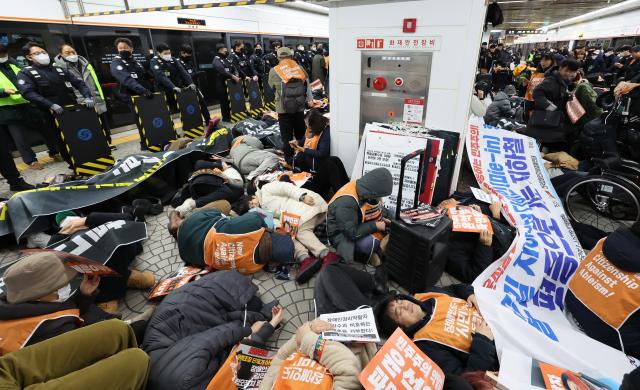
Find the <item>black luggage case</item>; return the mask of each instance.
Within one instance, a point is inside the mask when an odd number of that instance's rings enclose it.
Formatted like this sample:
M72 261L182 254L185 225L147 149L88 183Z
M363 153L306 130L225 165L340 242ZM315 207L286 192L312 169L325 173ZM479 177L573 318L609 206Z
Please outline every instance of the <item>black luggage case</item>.
M418 150L406 156L401 161L401 168L395 220L391 222L389 241L385 254L384 266L388 273L389 277L411 293L423 292L437 283L444 271L448 254L447 245L451 229L452 222L448 217L444 216L438 225L432 228L418 225L410 225L400 219L400 207L402 200L402 191L406 164L410 160L419 156L420 160L418 172L422 172L422 167L424 160L425 150ZM418 190L414 199L414 208L418 202ZM422 183L422 175L417 179L417 184Z

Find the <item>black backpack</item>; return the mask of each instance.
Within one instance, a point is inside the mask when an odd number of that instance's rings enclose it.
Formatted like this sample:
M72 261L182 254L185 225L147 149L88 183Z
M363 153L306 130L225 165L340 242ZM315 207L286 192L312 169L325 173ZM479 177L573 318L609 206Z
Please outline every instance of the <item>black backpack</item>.
M285 113L295 113L304 111L306 104L306 96L307 88L306 81L293 78L286 83L282 82L282 105Z

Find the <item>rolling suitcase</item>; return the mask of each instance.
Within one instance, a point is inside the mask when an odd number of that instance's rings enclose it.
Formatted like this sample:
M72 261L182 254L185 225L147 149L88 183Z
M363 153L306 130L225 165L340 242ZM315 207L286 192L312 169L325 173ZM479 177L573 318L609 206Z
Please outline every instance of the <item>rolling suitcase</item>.
M389 236L389 241L385 254L384 265L389 277L411 293L424 292L426 288L435 285L444 271L448 254L447 245L451 229L452 221L444 216L436 226L432 228L424 226L407 224L400 217L400 207L402 200L402 191L406 164L410 160L419 156L420 160L418 172L423 172L422 167L425 157L425 150L418 150L406 156L401 161L401 166L395 219L391 224ZM414 207L418 206L418 190L414 198ZM421 184L424 179L421 173L417 183Z

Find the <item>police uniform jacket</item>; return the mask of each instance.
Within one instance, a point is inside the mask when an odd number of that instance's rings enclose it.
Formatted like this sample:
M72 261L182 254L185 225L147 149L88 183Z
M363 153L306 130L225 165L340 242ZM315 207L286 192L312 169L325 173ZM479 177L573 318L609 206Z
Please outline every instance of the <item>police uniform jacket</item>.
M254 77L255 73L251 66L251 65L244 53L231 52L228 57L234 65L242 78L249 77Z
M62 106L76 104L76 96L73 88L75 88L86 98L91 98L91 93L84 82L61 68L51 65L44 66L34 65L23 68L17 75L18 83L17 87L20 93L23 97L42 109L47 110L54 104Z
M153 90L147 77L145 69L133 58L125 60L117 54L114 58L110 65L110 73L119 82L119 90L120 98L128 103L130 102L132 95L141 95L148 91Z
M230 79L234 76L239 76L239 72L228 56L223 59L217 54L212 61L213 67L216 72L216 81L220 84L224 84L225 80Z
M172 92L174 87L182 88L194 83L193 80L186 70L178 60L172 57L168 62L158 56L154 56L150 61L150 69L159 87L168 92Z

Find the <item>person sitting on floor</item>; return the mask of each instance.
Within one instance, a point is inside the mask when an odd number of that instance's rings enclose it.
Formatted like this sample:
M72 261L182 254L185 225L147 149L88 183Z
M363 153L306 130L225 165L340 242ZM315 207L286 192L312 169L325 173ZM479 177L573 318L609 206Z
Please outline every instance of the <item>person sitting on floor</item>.
M327 204L320 195L296 186L291 183L278 181L263 185L250 200L250 208L260 207L273 213L275 219L282 220L284 213L299 217L298 225L293 228L298 230L293 239L296 261L301 264L296 280L299 283L306 283L322 266L338 261L339 257L320 241L314 233L314 229L326 220Z
M319 110L311 109L305 115L305 123L307 128L305 134L304 139L299 140L295 139L290 141L289 143L295 153L293 166L303 171L314 172L319 169L324 160L330 156L330 150L331 138L329 125L329 119L324 116Z
M497 371L499 363L491 329L479 313L472 285L458 284L443 288L434 287L428 292L411 296L399 294L393 294L378 304L374 309L379 331L386 336L390 336L399 326L412 339L416 345L440 367L445 374L459 374L470 371ZM448 332L448 327L454 327L454 333ZM450 318L451 312L458 313L454 318Z
M186 203L193 203L194 207L199 208L205 206L206 204L220 200L225 200L232 204L244 194L244 180L242 175L237 168L221 160L208 161L206 160L196 161L194 169L188 181L174 197L171 204L175 207Z
M512 96L516 95L516 88L512 85L507 85L504 89L496 94L492 102L488 107L484 116L485 123L492 126L496 126L501 119L505 119L512 120L515 114L515 109L512 108L510 100Z
M186 264L213 270L236 270L243 274L252 274L260 270L269 262L286 263L293 263L294 251L294 245L290 236L266 230L268 226L258 213L249 213L233 218L228 217L218 210L212 209L195 212L189 218L182 219L173 212L169 227L170 233L176 237L180 256Z
M264 146L258 138L251 136L241 136L234 139L230 151L230 156L233 160L233 164L240 169L241 173L246 176L247 180L252 180L257 176L279 167L279 158L277 154L268 150L264 150Z
M159 304L148 324L142 347L149 355L151 359L149 390L171 390L204 389L226 359L232 347L246 337L263 328L263 321L270 320L275 302L266 305L256 296L258 289L249 278L234 271L222 271L210 273L172 292Z
M640 222L636 222L630 228L620 227L598 243L585 259L581 262L569 282L565 302L567 310L580 328L590 337L621 351L637 359L640 357L640 297L638 290L640 283ZM597 286L591 283L593 276L600 282Z
M352 263L356 253L364 255L371 264L375 266L382 264L378 252L384 248L386 242L381 244L390 221L385 216L386 210L382 204L382 198L390 195L393 188L393 179L391 174L386 168L378 168L369 172L359 179L348 183L337 192L329 203L327 218L327 232L330 242L336 249L338 254L348 263Z
M146 388L149 371L149 356L138 347L134 333L128 325L120 320L112 319L71 331L65 333L0 357L0 389L47 389L142 390Z

